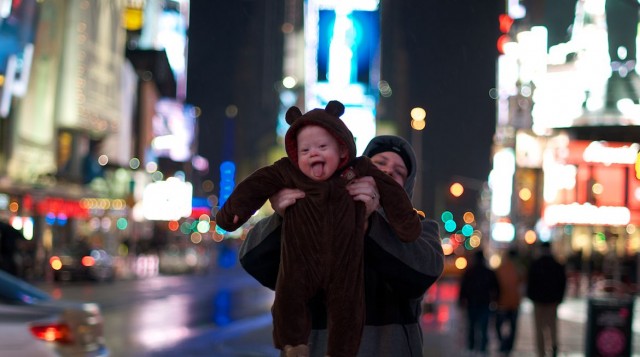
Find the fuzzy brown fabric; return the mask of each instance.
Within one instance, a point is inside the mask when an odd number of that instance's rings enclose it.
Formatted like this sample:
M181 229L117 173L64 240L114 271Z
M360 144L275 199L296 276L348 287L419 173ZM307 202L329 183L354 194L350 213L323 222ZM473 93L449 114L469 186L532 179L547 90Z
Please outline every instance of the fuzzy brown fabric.
M391 225L400 239L407 242L417 239L421 232L421 222L405 190L389 176L382 172L366 157L359 157L346 163L327 181L314 181L303 174L296 165L296 132L304 125L321 125L348 147L351 159L355 158L355 145L352 135L338 116L345 110L340 102L330 102L325 110L315 109L304 115L295 107L286 112L291 125L285 137L285 145L289 157L257 170L238 185L216 216L216 223L225 230L232 231L238 228L274 194L284 188L299 188L307 195L287 209L284 216L281 259L274 303L272 310L274 324L273 337L276 348L307 344L311 328L308 301L320 292L324 294L327 308L329 337L327 353L332 356L355 356L358 352L364 320L364 287L363 264L365 209L364 203L354 201L345 187L354 177L373 176L380 194L380 202ZM238 223L233 223L235 214L239 217Z

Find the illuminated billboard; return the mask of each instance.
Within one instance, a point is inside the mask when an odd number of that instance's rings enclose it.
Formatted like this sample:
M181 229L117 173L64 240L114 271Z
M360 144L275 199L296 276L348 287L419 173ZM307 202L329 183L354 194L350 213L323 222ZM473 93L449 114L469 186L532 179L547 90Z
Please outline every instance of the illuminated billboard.
M637 1L617 1L585 0L559 3L549 2L542 6L544 11L533 13L523 26L515 26L509 42L503 45L504 53L500 59L501 93L519 100L515 103L504 104L504 108L521 106L528 99L531 103L529 124L539 135L550 129L577 126L617 126L640 125L640 77L637 72L638 14L640 7ZM514 122L513 111L503 110L499 122Z
M550 226L558 224L613 225L640 224L640 181L635 176L634 168L640 148L640 144L636 143L573 140L557 146L549 145L546 150L544 165L544 221Z
M330 100L339 100L346 106L345 113L342 118L355 137L358 155L362 153L367 144L376 134L376 106L378 97L377 82L379 75L380 18L377 0L367 0L343 2L324 0L307 0L305 10L305 92L305 105L307 109L324 108Z
M185 162L191 160L193 152L192 146L195 133L195 117L193 113L193 107L182 103L173 99L165 98L158 101L155 106L155 113L152 118L152 124L153 138L151 142L151 149L155 157L161 157L168 158L177 162Z
M22 97L26 92L32 61L35 33L38 17L38 8L36 0L11 1L0 1L0 49L0 117L8 117L12 96Z

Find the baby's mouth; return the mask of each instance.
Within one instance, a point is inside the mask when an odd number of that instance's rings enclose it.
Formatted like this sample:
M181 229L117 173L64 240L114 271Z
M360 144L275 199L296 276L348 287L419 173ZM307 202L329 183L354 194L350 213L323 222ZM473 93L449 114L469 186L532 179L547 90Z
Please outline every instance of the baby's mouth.
M323 173L324 163L320 162L318 162L313 164L312 163L311 168L312 174L316 177L321 177Z

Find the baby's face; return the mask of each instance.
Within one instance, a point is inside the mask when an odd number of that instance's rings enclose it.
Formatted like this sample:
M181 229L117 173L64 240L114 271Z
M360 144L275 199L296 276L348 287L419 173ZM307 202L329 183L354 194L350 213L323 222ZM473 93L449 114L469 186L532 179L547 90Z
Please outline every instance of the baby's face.
M338 168L342 158L346 157L346 150L341 148L337 140L326 130L319 126L309 125L302 128L297 134L297 143L298 165L301 171L310 178L317 181L322 181L328 179Z

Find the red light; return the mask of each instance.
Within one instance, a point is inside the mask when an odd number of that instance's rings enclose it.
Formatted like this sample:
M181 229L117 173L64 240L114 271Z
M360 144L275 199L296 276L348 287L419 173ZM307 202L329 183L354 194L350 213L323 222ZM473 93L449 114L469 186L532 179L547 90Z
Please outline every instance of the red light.
M499 27L501 32L503 33L507 33L509 32L514 21L511 17L506 14L501 14L499 17Z
M502 54L504 53L504 45L512 40L510 38L508 35L502 35L498 38L497 43L497 47L498 51Z
M71 333L68 326L64 324L46 324L44 325L34 325L30 327L31 333L37 338L49 342L55 342L65 344L72 343Z
M95 260L93 257L89 256L84 256L81 261L82 265L86 267L90 267L94 265L95 264Z

